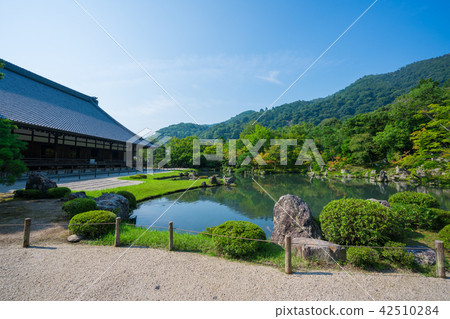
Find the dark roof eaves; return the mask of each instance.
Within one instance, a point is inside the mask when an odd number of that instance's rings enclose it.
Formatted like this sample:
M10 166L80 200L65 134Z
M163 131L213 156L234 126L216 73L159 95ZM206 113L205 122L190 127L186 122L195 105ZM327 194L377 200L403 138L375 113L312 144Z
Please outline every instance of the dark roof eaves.
M10 71L45 85L55 89L83 100L90 103L109 118L116 124L124 129L132 136L136 134L130 130L116 120L106 112L99 106L96 98L84 94L79 92L60 84L50 80L37 74L27 70L7 61L0 59L4 64L4 68Z

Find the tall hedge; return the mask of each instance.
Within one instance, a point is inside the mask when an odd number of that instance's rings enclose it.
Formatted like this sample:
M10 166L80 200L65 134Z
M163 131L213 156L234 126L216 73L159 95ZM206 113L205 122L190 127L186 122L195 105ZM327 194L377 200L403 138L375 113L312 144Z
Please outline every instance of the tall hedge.
M324 207L319 217L322 231L326 239L332 242L343 245L369 245L373 246L382 245L390 239L397 238L401 233L400 225L396 219L395 214L385 207L376 202L359 199L341 199L332 201Z

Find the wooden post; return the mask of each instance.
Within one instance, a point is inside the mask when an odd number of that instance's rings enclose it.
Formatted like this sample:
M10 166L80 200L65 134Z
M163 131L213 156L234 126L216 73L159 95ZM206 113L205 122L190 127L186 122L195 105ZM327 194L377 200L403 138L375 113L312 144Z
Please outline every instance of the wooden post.
M169 251L172 251L173 249L173 222L169 222Z
M437 240L435 241L436 255L436 276L440 278L446 278L445 271L445 260L444 249L444 245L443 241Z
M288 274L292 274L291 257L291 237L292 236L289 235L285 236L285 273Z
M24 223L24 229L23 244L23 248L25 248L29 247L30 243L30 235L31 219L29 218L25 218Z
M121 219L120 217L116 217L115 232L115 242L114 246L117 247L121 246L120 245L120 227Z

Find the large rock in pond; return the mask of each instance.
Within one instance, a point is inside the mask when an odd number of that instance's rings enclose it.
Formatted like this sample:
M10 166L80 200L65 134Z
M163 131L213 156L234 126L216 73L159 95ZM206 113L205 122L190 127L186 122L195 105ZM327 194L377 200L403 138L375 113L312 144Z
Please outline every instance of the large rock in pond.
M123 219L128 219L131 213L129 208L129 204L128 199L123 196L117 194L111 193L101 194L101 196L93 200L97 203L97 210L106 210L110 211L114 213L119 217Z
M339 260L345 260L346 256L346 251L345 247L329 242L323 240L308 238L294 238L292 241L292 249L293 253L305 259L323 261L332 263Z
M321 238L321 232L319 227L313 218L310 210L307 204L299 197L292 195L283 195L274 206L273 215L274 227L272 235L272 241L284 246L285 235L290 235L293 239L298 237L313 238Z
M53 188L57 187L57 184L46 176L41 173L34 173L34 172L29 175L28 180L27 180L25 189L35 189L40 190L45 193L46 192L51 188Z

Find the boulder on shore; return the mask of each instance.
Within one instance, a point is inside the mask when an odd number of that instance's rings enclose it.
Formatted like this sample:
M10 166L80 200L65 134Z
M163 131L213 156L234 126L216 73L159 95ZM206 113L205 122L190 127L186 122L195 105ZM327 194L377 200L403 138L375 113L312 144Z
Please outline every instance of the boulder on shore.
M231 177L224 177L224 183L225 185L229 185L233 183L235 183L235 179L232 175Z
M370 201L377 202L382 205L390 209L391 209L389 202L385 200L380 200L372 198L366 200Z
M414 255L414 259L417 264L424 266L428 266L435 265L436 263L436 252L432 249L425 247L420 246L418 247L411 247L411 249L406 248L406 251L411 253Z
M214 175L209 178L209 183L215 185L219 184L219 182L216 175Z
M76 198L88 198L88 197L85 192L74 192L76 193L71 193L68 195L68 199L71 200L75 199Z
M45 193L50 189L53 188L57 187L57 186L56 182L55 182L46 176L41 173L36 172L32 172L29 176L26 185L25 189L35 189L40 190Z
M323 261L332 263L339 260L345 260L346 256L346 251L345 247L326 241L317 239L307 238L294 238L292 241L292 249L294 254L303 258L307 259L311 259L319 261Z
M274 230L273 228L272 241L284 246L285 236L290 235L292 239L301 237L310 238L321 238L321 232L319 227L313 218L310 210L306 202L305 202L299 197L292 195L283 195L274 206L273 214Z
M119 217L123 219L127 219L131 216L128 199L123 196L117 194L111 193L101 194L101 196L93 200L97 203L97 210L105 210L110 211L114 213Z

